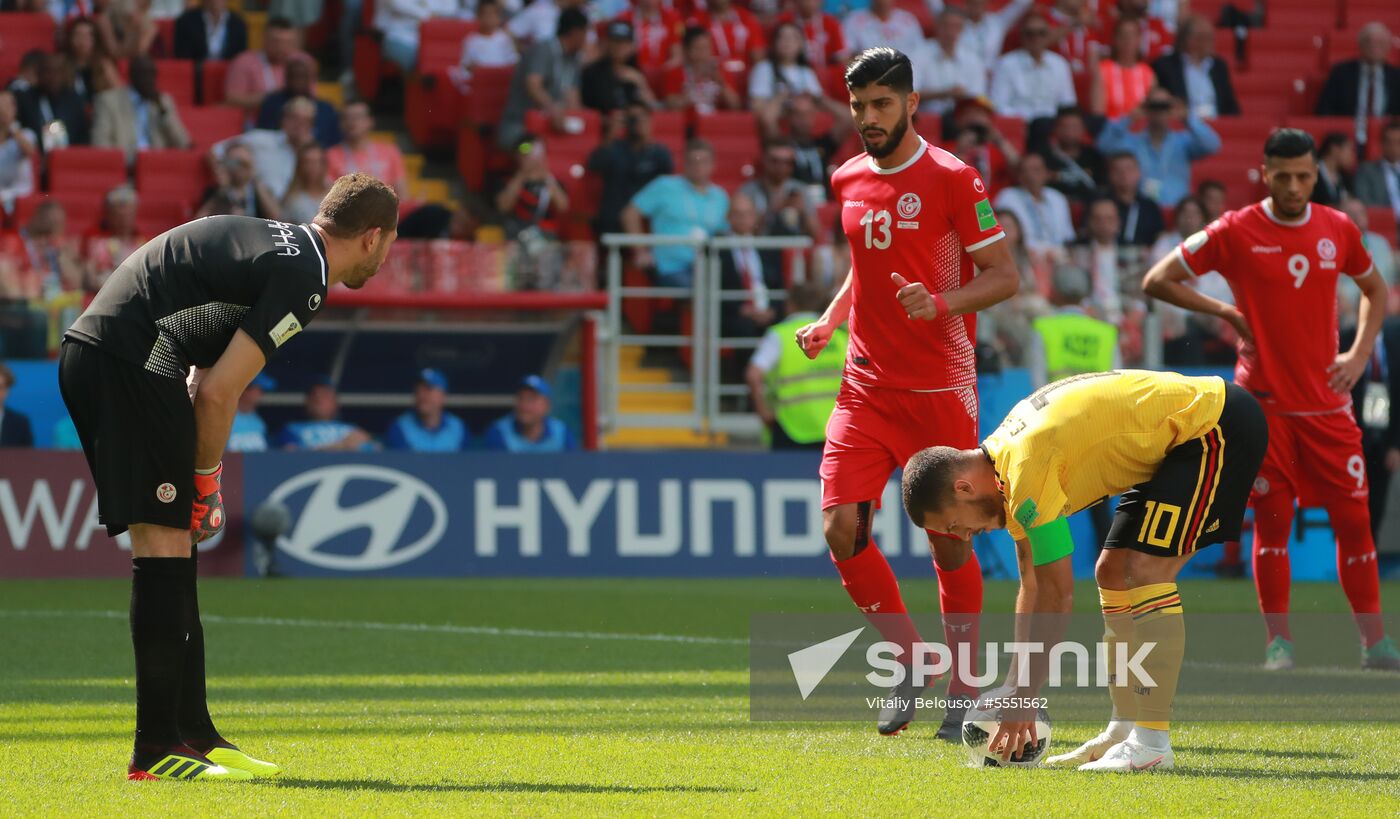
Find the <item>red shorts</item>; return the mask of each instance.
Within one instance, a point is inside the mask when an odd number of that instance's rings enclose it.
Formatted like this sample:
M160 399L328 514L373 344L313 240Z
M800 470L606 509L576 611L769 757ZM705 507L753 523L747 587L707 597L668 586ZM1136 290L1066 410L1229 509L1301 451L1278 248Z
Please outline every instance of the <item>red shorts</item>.
M1351 499L1367 500L1368 492L1361 434L1349 407L1341 411L1320 415L1286 415L1268 414L1269 440L1266 456L1255 482L1251 501L1265 494L1285 492L1297 498L1301 506L1320 506Z
M820 471L823 509L843 504L873 501L877 509L892 472L922 448L939 445L968 449L978 445L977 390L972 386L934 392L921 392L865 386L844 379L826 430L826 440Z

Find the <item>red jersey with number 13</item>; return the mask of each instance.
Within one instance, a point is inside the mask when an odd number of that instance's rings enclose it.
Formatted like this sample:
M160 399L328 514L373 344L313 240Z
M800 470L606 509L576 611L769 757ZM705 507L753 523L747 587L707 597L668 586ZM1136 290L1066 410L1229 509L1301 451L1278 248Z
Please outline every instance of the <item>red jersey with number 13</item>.
M975 385L975 315L942 316L933 321L909 319L897 296L891 273L897 272L909 282L925 284L931 294L956 290L973 278L974 266L969 253L1004 238L978 172L949 153L920 140L919 151L902 166L883 170L864 153L850 160L833 174L832 189L842 208L841 222L851 250L853 285L846 378L870 386L914 390L938 390Z
M1373 268L1360 231L1345 215L1329 207L1311 204L1297 222L1286 222L1274 215L1269 199L1226 214L1183 241L1177 251L1182 262L1195 276L1217 270L1226 280L1255 338L1255 346L1240 345L1235 380L1257 397L1266 411L1283 414L1308 414L1334 411L1351 407L1351 396L1331 390L1327 370L1338 353L1337 287L1340 274L1360 278Z

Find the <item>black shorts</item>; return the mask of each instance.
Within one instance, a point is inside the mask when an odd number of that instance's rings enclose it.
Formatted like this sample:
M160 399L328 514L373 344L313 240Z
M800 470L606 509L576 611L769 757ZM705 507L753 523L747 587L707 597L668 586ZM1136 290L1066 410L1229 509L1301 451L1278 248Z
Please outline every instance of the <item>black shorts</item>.
M91 345L69 339L63 342L59 363L59 381L62 395L79 437L98 491L99 519L111 537L126 531L131 524L153 524L183 529L190 527L194 487L195 435L194 411L184 381L156 375Z
M1160 556L1183 556L1215 543L1239 539L1249 495L1268 446L1268 425L1257 399L1235 384L1227 384L1224 404L1218 424L1204 436L1171 449L1153 477L1123 493L1103 548L1125 548Z

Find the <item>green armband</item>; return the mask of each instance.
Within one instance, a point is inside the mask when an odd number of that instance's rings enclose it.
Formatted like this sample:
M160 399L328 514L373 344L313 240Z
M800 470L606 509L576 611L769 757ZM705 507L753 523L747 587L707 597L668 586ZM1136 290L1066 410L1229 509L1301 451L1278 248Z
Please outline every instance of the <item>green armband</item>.
M1027 535L1031 545L1034 566L1042 566L1070 555L1075 550L1067 519L1062 517L1043 525L1027 530Z

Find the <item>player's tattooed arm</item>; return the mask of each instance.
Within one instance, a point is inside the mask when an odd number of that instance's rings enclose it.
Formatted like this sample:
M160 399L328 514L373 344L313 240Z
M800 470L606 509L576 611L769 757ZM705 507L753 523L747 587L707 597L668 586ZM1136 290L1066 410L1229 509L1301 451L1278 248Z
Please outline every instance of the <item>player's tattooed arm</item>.
M1230 324L1244 341L1253 346L1254 338L1247 320L1237 308L1206 295L1184 283L1193 278L1193 273L1180 259L1177 252L1173 251L1162 258L1145 275L1143 285L1144 292L1151 297L1191 311L1220 318Z

